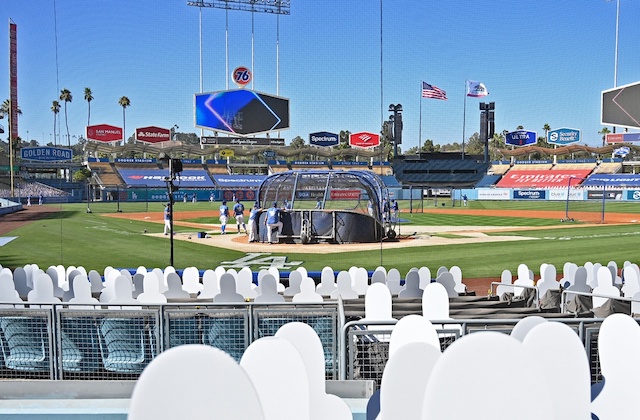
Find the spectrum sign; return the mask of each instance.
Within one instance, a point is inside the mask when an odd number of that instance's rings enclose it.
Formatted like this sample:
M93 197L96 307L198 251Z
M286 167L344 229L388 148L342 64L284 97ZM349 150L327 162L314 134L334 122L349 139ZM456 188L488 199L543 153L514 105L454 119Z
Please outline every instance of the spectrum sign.
M122 128L110 125L104 124L88 126L86 128L86 138L89 140L104 142L108 142L121 141L123 138L123 132Z
M327 132L317 132L309 134L309 142L311 146L328 147L337 146L339 143L339 138L338 134Z
M155 126L150 126L148 127L136 128L135 135L135 140L150 143L158 143L170 140L170 131L171 130Z

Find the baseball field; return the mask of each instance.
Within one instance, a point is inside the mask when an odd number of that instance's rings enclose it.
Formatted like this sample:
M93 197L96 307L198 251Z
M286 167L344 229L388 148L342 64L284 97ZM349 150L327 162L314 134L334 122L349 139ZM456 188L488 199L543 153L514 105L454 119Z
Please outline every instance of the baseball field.
M173 244L174 267L179 270L193 265L202 270L219 266L249 265L255 272L264 266L279 265L282 272L302 264L309 271L320 271L325 265L341 271L357 265L372 270L379 266L398 269L403 276L412 267L428 266L434 274L440 266L461 266L465 283L483 295L490 280L498 280L503 269L508 269L515 273L519 263L525 263L538 275L541 263L555 264L560 274L565 261L580 264L590 261L605 264L613 260L620 266L627 260L637 262L640 231L640 205L632 202L614 202L606 204L603 224L597 206L590 212L571 212L573 221L563 221L566 211L564 202L476 201L465 207L427 207L409 210L409 203L401 203L401 222L396 228L398 240L367 244L278 244L248 243L244 233L237 234L235 223L227 226L228 235L220 235L217 209L220 202L176 203L174 211L175 234ZM86 204L56 204L26 207L24 211L0 217L0 265L12 268L34 263L45 268L52 265L81 266L102 272L107 265L118 268L157 267L163 268L170 264L170 238L163 235L163 203L107 203L91 203L89 212ZM207 232L206 237L199 238L197 232Z

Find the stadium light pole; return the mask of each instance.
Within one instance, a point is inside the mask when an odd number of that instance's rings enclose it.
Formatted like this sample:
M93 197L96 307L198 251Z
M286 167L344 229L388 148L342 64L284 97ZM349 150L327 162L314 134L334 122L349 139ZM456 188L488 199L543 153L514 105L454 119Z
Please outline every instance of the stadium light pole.
M617 88L618 84L617 85L618 73L618 61L619 39L619 28L620 6L620 0L616 0L616 14L615 33L615 37L614 60L614 88ZM617 132L616 131L616 127L614 124L613 129L613 133ZM608 2L612 2L614 0L605 0Z

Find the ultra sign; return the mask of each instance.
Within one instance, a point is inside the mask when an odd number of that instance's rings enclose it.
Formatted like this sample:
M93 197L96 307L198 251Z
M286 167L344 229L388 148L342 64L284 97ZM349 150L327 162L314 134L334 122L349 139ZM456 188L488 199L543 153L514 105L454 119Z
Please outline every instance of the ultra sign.
M517 146L525 146L537 143L537 133L531 131L519 130L513 132L507 133L505 140L506 144Z

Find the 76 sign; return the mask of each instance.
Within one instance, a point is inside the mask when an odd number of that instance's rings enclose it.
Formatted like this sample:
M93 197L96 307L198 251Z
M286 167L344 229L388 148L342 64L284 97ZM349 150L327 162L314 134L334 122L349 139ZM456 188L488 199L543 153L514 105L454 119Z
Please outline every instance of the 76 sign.
M252 76L251 72L248 68L244 67L237 67L232 73L232 78L234 83L241 87L245 87L247 85L251 82Z

